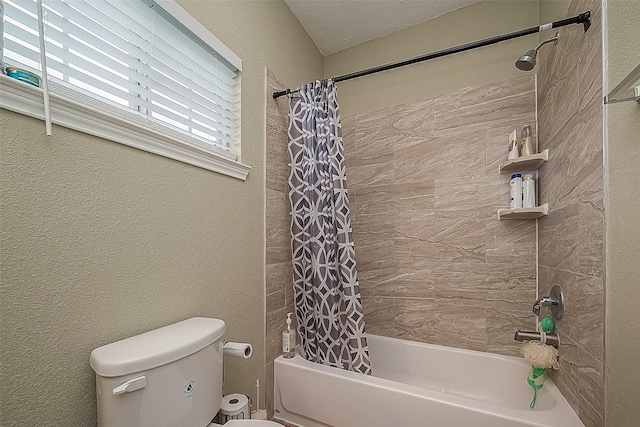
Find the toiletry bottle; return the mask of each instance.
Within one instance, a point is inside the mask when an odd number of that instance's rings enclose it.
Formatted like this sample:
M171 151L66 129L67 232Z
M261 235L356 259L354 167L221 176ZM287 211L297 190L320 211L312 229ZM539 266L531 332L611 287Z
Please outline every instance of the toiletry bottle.
M282 353L283 357L287 359L295 357L295 330L291 330L291 325L292 321L291 317L294 313L287 313L287 319L286 321L287 325L287 329L282 332Z
M525 125L521 131L521 151L520 149L521 156L529 156L535 154L535 149L533 145L533 140L531 126Z
M518 143L516 134L516 130L515 130L513 131L512 131L509 137L508 159L509 160L511 160L519 157L520 156L519 149L520 144Z
M522 175L518 173L511 176L510 185L510 209L522 208Z
M532 208L536 206L536 199L535 180L533 174L524 174L522 186L523 186L523 208Z

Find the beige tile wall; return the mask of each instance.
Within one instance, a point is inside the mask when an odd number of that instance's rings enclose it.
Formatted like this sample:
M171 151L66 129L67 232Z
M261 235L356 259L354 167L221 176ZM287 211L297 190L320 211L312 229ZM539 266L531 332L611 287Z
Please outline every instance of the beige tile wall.
M600 0L575 0L570 3L567 17L591 10L593 24L586 34L581 25L560 28L560 39L557 46L542 51L539 82L539 142L542 148L549 148L551 160L540 170L540 201L549 203L550 215L539 222L539 274L541 295L548 295L551 286L556 283L562 287L566 300L565 317L556 324L561 337L560 358L560 370L551 374L555 382L586 426L603 426L604 388L603 370L604 352L604 265L603 231L604 227L603 176L602 34Z
M293 311L292 269L290 243L288 187L287 130L288 102L286 96L274 100L270 94L284 89L272 72L267 70L266 144L266 264L265 268L266 282L266 390L266 405L270 418L273 414L273 361L281 352L281 333L285 326L286 313Z
M535 77L525 76L499 83L468 88L435 98L343 118L343 130L356 253L367 331L375 334L477 350L519 355L521 345L512 339L517 328L535 328L535 319L530 308L536 297L535 221L497 221L496 209L508 206L510 176L498 174L498 164L506 159L509 132L527 123L535 126Z

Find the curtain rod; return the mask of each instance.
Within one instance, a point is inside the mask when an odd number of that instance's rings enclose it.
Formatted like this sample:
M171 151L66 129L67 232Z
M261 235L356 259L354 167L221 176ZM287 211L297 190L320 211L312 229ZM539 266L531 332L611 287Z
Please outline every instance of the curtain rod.
M408 59L398 62L387 64L332 78L335 83L340 82L368 75L425 61L485 46L551 29L574 24L583 24L585 33L591 25L590 17L591 17L590 11L588 11L573 17L538 26L498 36L488 38L444 49ZM293 93L298 92L299 88L294 89L288 89L272 93L275 98Z

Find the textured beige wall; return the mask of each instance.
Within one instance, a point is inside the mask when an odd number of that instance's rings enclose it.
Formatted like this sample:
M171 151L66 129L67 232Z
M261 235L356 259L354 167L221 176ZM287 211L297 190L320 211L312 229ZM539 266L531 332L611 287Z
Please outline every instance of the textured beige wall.
M253 168L244 182L54 125L54 137L46 138L43 122L1 109L0 114L1 143L0 196L1 282L0 414L2 427L33 425L62 426L88 426L96 425L94 375L87 361L92 348L193 316L219 317L227 322L227 339L252 342L255 352L252 360L228 360L225 380L226 392L240 392L255 395L255 378L264 379L264 172L264 144L265 66L275 70L285 84L291 85L321 77L324 60L285 4L280 1L178 1L243 59L242 88L242 161Z
M344 117L359 113L373 111L389 106L431 98L466 87L498 82L524 74L513 66L517 58L538 43L538 34L529 36L462 53L344 82L338 84L341 112ZM423 24L350 48L327 57L325 63L325 77L337 76L384 64L390 63L457 45L538 25L538 1L487 0L442 16Z
M640 366L637 362L640 338L640 317L638 307L640 300L640 265L637 258L640 251L640 163L640 105L634 102L608 105L608 216L606 232L607 261L607 317L606 321L607 381L606 426L633 426L640 417L640 407L637 403L637 394L640 389ZM611 90L633 69L640 63L640 50L638 46L638 24L640 20L640 3L636 0L609 0L607 4L608 72L608 86Z

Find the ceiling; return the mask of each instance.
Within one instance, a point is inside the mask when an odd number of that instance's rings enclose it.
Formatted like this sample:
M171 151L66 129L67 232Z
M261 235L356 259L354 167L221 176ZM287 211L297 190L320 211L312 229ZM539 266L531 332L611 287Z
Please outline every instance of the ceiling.
M382 37L406 28L416 25L466 6L476 3L482 0L284 0L296 16L323 55L327 56L348 48L376 38Z

